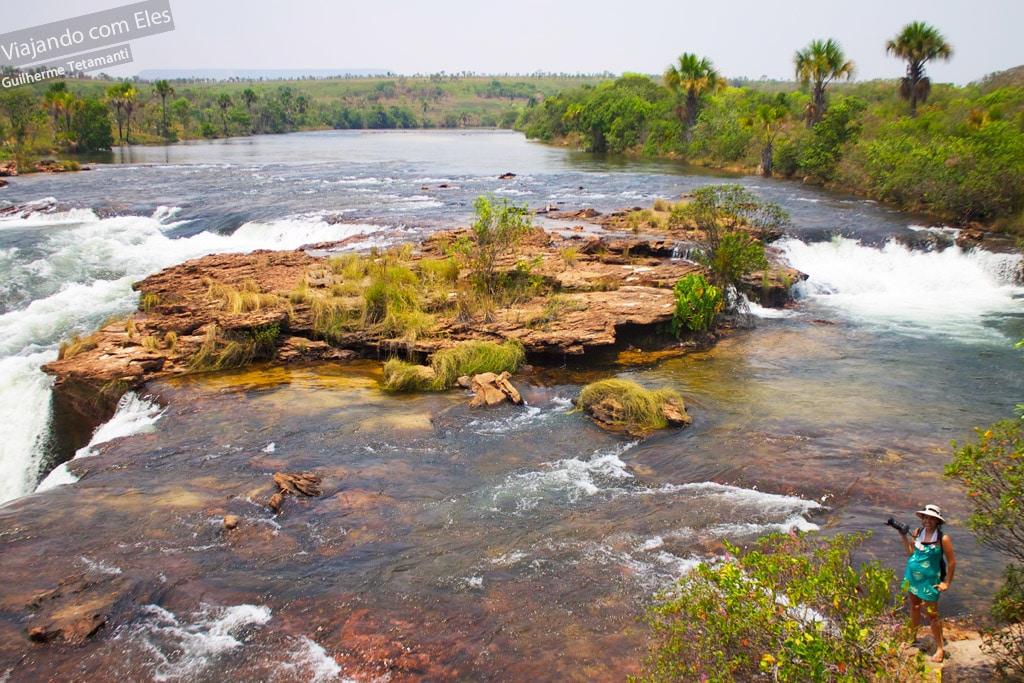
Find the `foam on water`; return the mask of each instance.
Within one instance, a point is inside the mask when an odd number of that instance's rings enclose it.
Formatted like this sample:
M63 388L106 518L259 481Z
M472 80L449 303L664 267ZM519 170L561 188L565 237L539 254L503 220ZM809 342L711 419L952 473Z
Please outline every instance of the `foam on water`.
M836 238L829 242L808 244L790 237L777 243L793 267L809 275L809 279L795 286L798 296L821 303L856 321L915 336L922 334L948 335L963 341L991 340L1000 333L984 326L986 316L1024 312L1024 287L1020 281L1021 259L1020 254L1002 254L976 249L966 252L955 246L939 251L915 251L891 240L880 249L864 246L858 241L846 238Z
M150 399L138 397L134 392L128 392L120 399L114 416L95 431L89 443L75 453L74 458L88 457L96 454L95 447L114 439L152 431L156 422L164 414L165 409ZM65 463L55 468L40 482L34 491L39 492L78 481L77 477L71 473Z
M0 316L0 416L9 433L0 444L0 504L34 490L49 422L49 391L53 381L38 368L57 357L58 344L76 334L89 334L105 320L132 311L137 306L138 294L132 290L132 283L169 266L211 253L245 253L260 249L296 249L306 244L336 240L383 230L376 225L329 223L318 217L288 217L277 221L245 223L230 235L202 232L186 238L168 238L177 207L159 206L151 216L119 216L101 219L90 209L30 214L25 217L4 217L1 229L19 231L34 241L30 249L5 249L3 259L5 267L0 272L0 294L18 292L8 311ZM43 208L55 202L50 198L36 203Z
M606 491L614 492L618 490L614 483L633 478L620 456L635 446L637 442L629 442L609 452L598 452L588 460L569 458L546 464L542 470L519 473L510 476L494 490L492 497L493 511L499 511L510 508L514 513L521 514L534 509L547 500L560 500L572 505L585 498Z
M173 613L156 605L146 605L147 617L131 628L128 638L140 640L151 653L154 681L181 681L198 680L216 661L218 657L234 649L243 647L243 642L238 639L238 631L248 627L257 627L265 624L272 618L269 607L244 604L225 608L204 606L199 613L192 615L193 621L181 620Z
M249 660L274 662L275 680L300 680L312 683L356 683L351 679L343 676L341 666L317 643L308 637L275 634L270 627L272 613L270 607L247 604L224 607L202 604L196 612L184 618L156 605L145 605L143 618L130 625L118 629L114 638L122 643L121 647L133 660L136 647L141 647L145 653L142 663L155 681L236 680L235 672L244 671Z

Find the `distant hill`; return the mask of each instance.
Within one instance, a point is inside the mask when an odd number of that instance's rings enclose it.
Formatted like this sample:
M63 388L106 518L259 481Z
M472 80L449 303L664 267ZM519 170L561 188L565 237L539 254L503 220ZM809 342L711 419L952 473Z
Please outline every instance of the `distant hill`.
M386 69L377 68L355 69L256 69L198 68L196 69L147 69L136 74L139 78L147 81L183 79L194 79L220 81L237 80L280 80L309 78L329 78L348 77L385 76L391 73Z

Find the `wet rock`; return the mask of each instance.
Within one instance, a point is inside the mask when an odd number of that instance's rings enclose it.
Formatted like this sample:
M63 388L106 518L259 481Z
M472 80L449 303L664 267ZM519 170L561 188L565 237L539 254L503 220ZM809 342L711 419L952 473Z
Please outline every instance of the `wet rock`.
M273 475L273 479L280 489L282 493L287 493L312 497L316 497L322 495L322 491L320 485L322 478L318 475L310 473L301 473L293 474L278 472Z
M285 495L299 495L309 497L317 497L323 494L320 485L322 479L319 475L311 473L290 473L276 472L273 476L273 480L280 490L271 496L268 504L276 514L281 514Z
M59 582L56 587L36 593L24 608L30 615L25 632L29 639L37 643L50 643L81 644L107 625L130 620L141 605L159 600L160 589L154 589L150 582L133 581L122 574L102 573L93 571L69 576ZM12 605L6 604L3 609L10 609Z
M667 403L662 405L662 412L667 420L670 427L681 427L690 425L693 419L680 407L670 403Z
M106 615L99 614L87 614L56 622L50 622L45 625L32 627L28 630L29 639L38 643L47 643L59 640L71 644L80 644L93 635L107 623Z
M6 180L2 179L0 179L0 188L6 187L8 184L8 182Z
M476 394L469 406L473 408L486 406L488 407L508 401L518 405L523 402L520 394L508 380L510 376L508 372L504 372L499 375L488 372L473 376L470 387Z
M511 172L507 172L502 174L498 177L501 180L506 180L511 179L516 177L516 174Z
M598 217L602 214L593 208L587 208L585 209L569 212L552 213L548 214L549 217L561 220L590 220Z

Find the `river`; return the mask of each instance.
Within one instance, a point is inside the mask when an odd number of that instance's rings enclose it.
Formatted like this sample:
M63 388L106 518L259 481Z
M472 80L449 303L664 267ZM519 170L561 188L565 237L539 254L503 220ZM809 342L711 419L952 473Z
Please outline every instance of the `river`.
M873 203L782 180L710 175L674 163L611 159L537 145L514 133L482 131L346 132L292 134L117 150L110 163L79 174L21 176L0 192L0 202L45 207L29 215L0 218L0 459L0 535L5 561L0 577L17 599L45 590L73 572L136 586L132 604L84 647L30 646L10 598L0 604L0 680L112 675L131 680L567 680L622 680L643 657L643 628L635 621L652 594L729 541L743 543L772 530L874 531L862 554L900 570L904 561L896 533L881 524L889 514L913 522L913 511L932 501L947 509L958 558L957 583L943 601L947 614L965 616L985 611L1006 559L978 547L960 522L969 511L960 492L941 477L955 441L969 439L974 428L1008 416L1022 399L1024 366L1013 342L1024 337L1024 292L1019 255L947 248L913 252L891 238L946 233ZM208 253L297 248L304 244L355 237L354 249L416 239L436 229L467 224L475 197L489 193L537 208L553 203L565 210L641 206L719 181L736 182L788 210L795 226L776 246L810 279L799 286L799 306L783 312L755 309L756 323L705 352L635 369L572 360L519 379L527 405L474 413L459 392L418 396L384 395L378 362L244 370L158 383L147 396L130 395L78 456L87 474L76 482L61 469L33 494L70 439L50 429L50 379L39 370L64 341L138 305L130 283L162 268ZM637 442L604 433L570 409L582 382L614 375L681 392L695 421L690 428ZM266 508L271 473L312 469L325 475L323 498L288 502L280 518ZM219 529L228 512L244 520L233 536Z

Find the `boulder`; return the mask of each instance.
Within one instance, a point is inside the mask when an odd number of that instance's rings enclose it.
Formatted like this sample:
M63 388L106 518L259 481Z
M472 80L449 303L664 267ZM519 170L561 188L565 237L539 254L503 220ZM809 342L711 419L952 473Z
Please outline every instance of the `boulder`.
M14 161L0 161L0 177L4 177L17 176L18 174L17 163Z
M507 401L517 404L523 404L521 396L508 380L510 376L508 372L504 372L499 375L489 372L478 374L472 378L470 387L476 395L469 405L474 408L485 406L489 407Z

